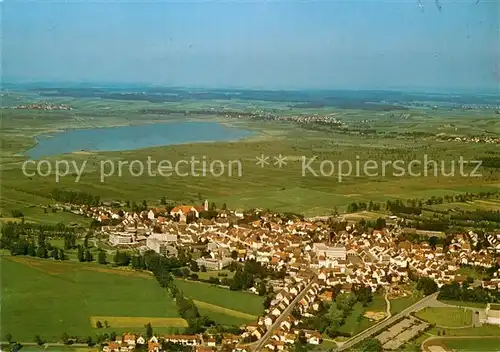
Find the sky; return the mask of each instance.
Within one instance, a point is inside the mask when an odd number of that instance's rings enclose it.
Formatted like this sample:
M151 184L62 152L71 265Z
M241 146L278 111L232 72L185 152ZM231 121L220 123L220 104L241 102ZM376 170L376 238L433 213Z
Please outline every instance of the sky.
M497 90L500 79L499 32L500 1L479 0L440 1L440 11L433 0L370 0L306 1L295 0L175 1L27 1L3 0L1 4L3 40L2 45L2 80L9 82L35 81L58 82L134 83L171 86L208 87L237 87L275 89L328 88L363 89L466 89Z

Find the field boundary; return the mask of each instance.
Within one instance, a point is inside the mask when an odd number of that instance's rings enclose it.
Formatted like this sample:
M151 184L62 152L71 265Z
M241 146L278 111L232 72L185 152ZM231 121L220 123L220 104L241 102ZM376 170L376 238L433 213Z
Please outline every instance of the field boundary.
M198 308L203 308L209 310L213 312L216 312L239 318L251 320L255 320L259 317L258 316L226 308L216 305L201 301L196 300L192 300Z
M89 317L91 326L96 328L96 324L99 320L103 325L106 320L111 328L115 327L118 328L143 328L146 324L151 323L152 326L157 327L180 327L184 328L189 326L186 320L182 318L149 317L141 317L119 316L93 316Z

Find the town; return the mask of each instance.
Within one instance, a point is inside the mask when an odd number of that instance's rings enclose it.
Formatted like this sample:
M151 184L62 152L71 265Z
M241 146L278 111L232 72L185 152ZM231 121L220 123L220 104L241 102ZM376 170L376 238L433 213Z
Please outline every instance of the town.
M301 219L257 210L247 213L228 210L226 206L219 210L206 200L199 205L160 206L138 211L125 211L116 206L82 206L66 204L57 205L58 209L91 218L98 226L100 237L106 239L109 245L121 251L131 250L141 253L152 251L167 257L176 257L181 249L187 249L203 253L195 262L204 271L220 271L236 263L255 262L272 271L285 273L281 279L265 279L266 285L271 288L265 312L257 321L240 327L240 335L224 334L218 338L201 334L152 336L147 339L139 334L127 334L103 345L103 352L125 351L146 343L150 352L162 350L160 342L190 346L197 351L211 351L216 349L232 351L283 351L298 343L315 346L322 344L326 332L316 330L307 324L314 317L320 314L325 303L330 304L339 296L365 290L371 295L382 291L386 298L408 295L399 288L417 278L427 278L434 286L421 301L399 313L381 312L368 317L375 323L370 328L347 340L336 349L348 350L371 336L386 350L396 350L432 326L415 315L418 310L443 305L435 298L454 285L483 290L494 303L500 301L500 231L480 235L472 231L447 236L446 244L438 239L439 232L423 231L402 227L399 217L392 216L380 221L379 229L367 228L340 218ZM500 325L500 305L488 303L487 308L475 310L475 326ZM459 273L459 269L465 266L489 271L488 279L478 281ZM433 240L418 243L406 239L408 235L429 237ZM247 287L249 292L257 293L258 287Z

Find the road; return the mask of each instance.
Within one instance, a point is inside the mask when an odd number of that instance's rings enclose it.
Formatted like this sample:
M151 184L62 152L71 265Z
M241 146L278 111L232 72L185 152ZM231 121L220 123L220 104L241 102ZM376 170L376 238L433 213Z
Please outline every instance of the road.
M368 338L372 335L384 329L395 322L399 319L413 312L418 311L428 306L430 303L435 301L438 294L439 293L435 293L425 297L411 306L398 313L367 329L355 336L351 338L335 350L339 352L350 349L362 341Z
M251 351L261 351L271 337L275 329L279 327L279 325L292 311L294 306L298 303L311 287L316 280L314 278L294 299L266 332L263 337L254 343L251 347Z

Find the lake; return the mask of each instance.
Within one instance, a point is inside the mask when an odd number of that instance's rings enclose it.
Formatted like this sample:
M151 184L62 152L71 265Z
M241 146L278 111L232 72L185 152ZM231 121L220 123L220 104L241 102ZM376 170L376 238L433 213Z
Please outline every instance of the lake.
M64 131L49 135L40 135L37 139L38 144L24 153L32 159L36 159L68 153L82 151L117 151L132 150L150 147L212 141L231 141L241 139L253 135L254 132L227 126L216 122L174 122L170 123L161 123L102 128L85 129Z

